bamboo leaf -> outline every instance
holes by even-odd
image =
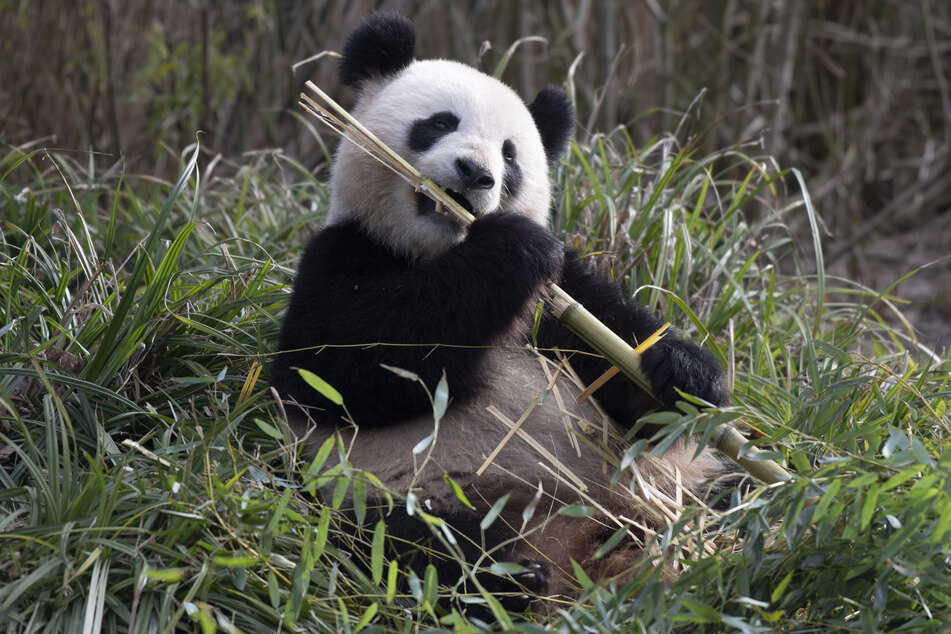
[[[447,474],[443,474],[444,481],[449,485],[452,490],[455,497],[467,507],[471,509],[475,509],[471,503],[467,498],[461,487]]]
[[[484,531],[491,527],[509,500],[510,494],[505,494],[497,500],[483,518],[480,523],[480,529]]]
[[[385,524],[383,520],[380,520],[374,529],[371,550],[371,577],[375,585],[380,585],[382,578],[384,554]]]
[[[365,611],[354,628],[354,633],[362,631],[373,619],[376,615],[379,607],[378,603],[372,601]]]
[[[259,418],[255,418],[254,421],[257,426],[269,437],[280,440],[283,439],[283,435],[280,430],[277,429],[268,423]]]
[[[793,573],[789,572],[774,589],[770,596],[770,603],[777,604],[785,592],[792,578]]]
[[[590,517],[595,515],[595,509],[589,506],[577,504],[573,505],[568,505],[560,507],[557,512],[559,515],[563,515],[569,517]]]
[[[367,490],[366,485],[366,480],[362,475],[362,473],[358,473],[352,480],[352,499],[355,517],[358,525],[362,526],[366,517]]]
[[[398,572],[398,562],[396,559],[392,559],[389,564],[387,576],[386,595],[386,600],[387,604],[391,604],[394,600],[397,588]]]
[[[614,550],[627,535],[627,530],[625,527],[621,527],[614,532],[611,537],[606,540],[596,551],[593,557],[595,559],[600,559]]]
[[[429,434],[421,440],[412,448],[412,452],[414,455],[418,455],[427,449],[432,443],[435,439],[436,435],[436,430]]]
[[[445,373],[444,371],[437,385],[433,398],[433,408],[434,418],[437,423],[442,419],[445,414],[448,405],[449,397],[448,385]]]
[[[322,379],[312,372],[303,368],[299,368],[298,373],[307,384],[336,405],[343,405],[343,399],[340,393]]]

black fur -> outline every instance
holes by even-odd
[[[454,399],[470,398],[484,386],[483,371],[492,345],[513,325],[545,282],[560,278],[564,247],[549,231],[523,216],[499,211],[476,220],[464,241],[431,261],[415,262],[394,255],[368,237],[355,222],[325,228],[310,242],[302,258],[291,301],[281,332],[278,355],[272,369],[272,383],[281,395],[311,409],[316,422],[338,423],[343,412],[303,382],[294,368],[307,368],[338,389],[355,422],[363,426],[389,425],[430,411],[430,401],[421,387],[379,366],[383,364],[415,372],[432,391],[444,370]],[[644,354],[642,362],[663,405],[670,408],[678,399],[675,387],[718,405],[729,402],[721,370],[710,352],[670,334]],[[615,284],[596,275],[574,254],[569,252],[560,281],[563,288],[623,338],[635,344],[653,333],[663,322],[641,306],[627,300]],[[630,428],[645,408],[641,392],[623,376],[617,376],[597,391],[596,397],[618,423]],[[536,340],[541,349],[590,350],[552,315],[544,316]],[[611,366],[603,359],[579,354],[572,362],[583,381],[592,382]]]
[[[430,149],[439,139],[456,130],[460,121],[456,115],[448,111],[441,111],[425,119],[421,119],[414,122],[410,129],[408,139],[408,145],[411,150],[418,153],[422,153]]]
[[[665,408],[672,408],[679,399],[676,388],[717,405],[727,405],[729,400],[723,373],[714,356],[707,350],[670,333],[642,354],[642,367],[650,378],[653,390]],[[582,261],[576,253],[567,250],[566,261],[560,286],[613,331],[633,345],[645,340],[665,323],[645,308],[626,297],[619,286],[596,273]],[[595,397],[609,415],[622,426],[630,428],[650,404],[643,393],[627,378],[619,373],[596,391]],[[542,321],[538,336],[538,347],[590,351],[590,347],[566,328],[551,314]],[[596,356],[576,355],[571,360],[572,366],[585,384],[590,384],[610,368],[610,363]],[[644,426],[638,435],[648,437],[657,430],[651,426]]]
[[[384,520],[388,537],[386,557],[399,559],[401,567],[412,569],[421,579],[428,564],[432,564],[441,585],[453,586],[466,574],[456,559],[433,534],[433,529],[421,520],[399,512],[385,513],[382,505],[368,508],[373,515],[367,525],[375,525],[380,518]],[[490,558],[483,559],[482,570],[477,572],[478,581],[485,590],[493,594],[507,611],[514,612],[526,611],[534,597],[547,591],[554,571],[548,563],[524,559],[519,562],[524,568],[522,572],[509,576],[498,576],[486,570],[493,561],[506,562],[513,560],[511,549],[503,547],[493,552]],[[483,514],[467,509],[440,516],[452,529],[456,539],[456,545],[465,562],[477,562],[482,556],[485,548],[491,549],[513,537],[513,532],[497,523],[484,530],[479,527]],[[492,621],[490,610],[470,605],[457,606],[469,616],[486,621]],[[475,593],[476,589],[464,579],[460,589],[461,593]],[[359,543],[351,546],[359,548]]]
[[[516,198],[521,188],[523,178],[521,168],[518,159],[517,149],[514,143],[510,140],[506,140],[503,144],[502,150],[505,163],[502,191],[503,196],[511,198]]]
[[[538,128],[544,147],[549,167],[554,167],[564,155],[575,126],[575,114],[568,95],[561,89],[553,85],[549,85],[542,89],[528,108]]]
[[[347,39],[339,69],[340,82],[353,88],[359,90],[364,82],[370,79],[387,76],[403,69],[412,62],[415,48],[415,32],[411,21],[397,14],[382,12],[367,15]]]
[[[523,311],[527,300],[539,293],[543,283],[557,278],[563,261],[562,244],[546,229],[522,215],[500,212],[481,217],[470,228],[466,240],[434,259],[417,263],[395,256],[369,238],[355,222],[324,228],[308,245],[301,260],[292,298],[281,331],[279,349],[272,371],[272,383],[284,398],[291,398],[306,406],[331,409],[314,413],[316,421],[337,422],[341,413],[301,380],[294,366],[312,371],[340,391],[355,422],[368,426],[394,423],[431,410],[430,402],[421,387],[380,367],[380,363],[416,372],[432,390],[445,369],[454,399],[470,397],[483,387],[482,372],[488,351],[484,346],[494,343]]]

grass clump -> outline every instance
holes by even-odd
[[[477,627],[433,610],[438,584],[429,577],[396,583],[403,573],[381,555],[379,525],[351,526],[339,508],[348,489],[358,501],[374,479],[326,462],[333,447],[312,463],[298,464],[288,432],[267,391],[267,362],[300,247],[327,208],[327,193],[313,176],[280,152],[255,155],[233,166],[192,148],[182,156],[176,183],[155,182],[67,155],[9,149],[0,160],[0,481],[0,621],[3,631],[242,631],[416,631],[437,627],[469,632]],[[583,595],[545,618],[513,623],[514,631],[810,631],[818,629],[940,631],[951,613],[951,465],[943,452],[951,427],[948,405],[951,362],[918,346],[913,332],[894,319],[898,298],[830,276],[823,269],[816,208],[785,190],[789,184],[806,191],[796,177],[740,146],[705,156],[671,136],[637,146],[620,130],[583,139],[558,169],[555,227],[647,304],[709,346],[728,370],[736,403],[730,415],[743,423],[754,443],[800,476],[791,484],[756,488],[712,519],[688,514],[657,539],[680,572],[672,584],[647,562],[623,581],[598,587],[582,579]],[[674,434],[709,415],[688,408],[666,417]],[[308,492],[326,481],[339,482],[332,504],[318,503]],[[365,542],[370,565],[357,566],[345,545],[355,539]],[[812,226],[812,234],[793,234],[789,226]]]

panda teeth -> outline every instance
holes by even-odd
[[[451,189],[447,188],[446,190],[447,194],[462,206],[465,210],[474,215],[476,215],[473,206],[467,198],[462,194]]]
[[[419,214],[437,213],[436,203],[433,199],[421,193],[417,193],[417,206]],[[450,196],[454,200],[462,206],[465,210],[474,215],[478,215],[473,206],[467,198],[461,194],[453,190],[447,188],[446,191]],[[445,216],[447,212],[437,212]]]

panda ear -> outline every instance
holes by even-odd
[[[574,129],[575,123],[575,114],[568,95],[561,89],[553,85],[549,85],[542,90],[528,107],[541,137],[549,167],[554,167],[564,154]]]
[[[349,35],[344,48],[343,57],[339,69],[340,82],[359,91],[365,81],[386,76],[400,71],[413,61],[415,42],[415,32],[411,21],[400,15],[388,12],[380,12],[365,16],[359,26]]]

